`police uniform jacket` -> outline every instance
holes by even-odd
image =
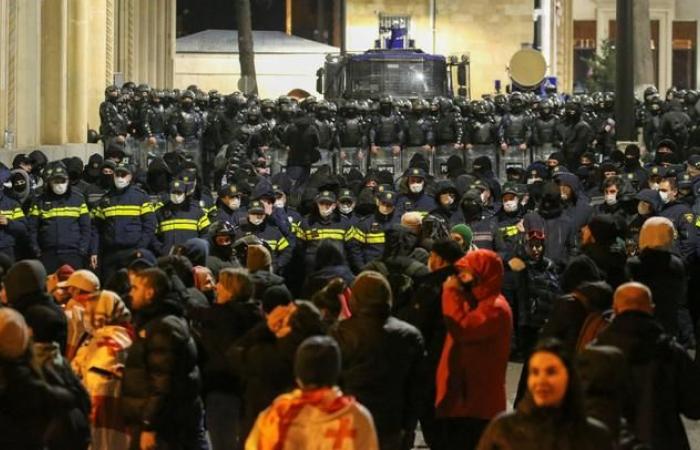
[[[208,216],[195,199],[187,198],[182,204],[178,205],[168,201],[168,202],[157,205],[155,213],[157,221],[156,235],[157,239],[153,241],[154,250],[158,253],[164,255],[168,254],[173,246],[184,244],[187,240],[204,236],[210,224]]]
[[[70,189],[64,194],[59,196],[47,189],[35,200],[30,209],[28,221],[30,240],[33,251],[37,254],[48,251],[54,251],[60,253],[76,253],[82,255],[87,255],[91,237],[91,220],[85,198],[81,192]]]
[[[100,245],[103,250],[120,250],[142,248],[149,248],[154,236],[156,224],[153,206],[147,193],[136,186],[131,185],[120,191],[114,189],[106,194],[93,211],[92,216],[99,240]]]

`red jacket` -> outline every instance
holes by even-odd
[[[436,377],[436,413],[438,417],[462,417],[490,419],[506,409],[506,371],[509,357],[512,328],[512,313],[509,305],[500,292],[504,271],[502,262],[498,255],[490,250],[481,249],[470,252],[455,264],[458,271],[469,270],[475,277],[472,293],[477,302],[476,308],[471,308],[461,287],[451,286],[449,278],[444,285],[442,296],[442,308],[447,327],[447,333]]]

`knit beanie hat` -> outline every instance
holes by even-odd
[[[47,275],[44,267],[40,261],[36,260],[25,260],[17,263],[10,268],[4,281],[8,302],[11,304],[19,300],[24,296],[41,292],[45,292]]]
[[[392,293],[390,285],[386,278],[381,273],[374,271],[362,271],[356,278],[351,288],[352,292],[350,300],[350,307],[353,314],[363,311],[377,311],[388,314],[391,308],[392,302]]]
[[[262,245],[249,245],[247,249],[246,266],[250,273],[265,269],[271,266],[272,262],[272,258],[268,249]]]
[[[662,217],[651,217],[645,221],[641,229],[639,239],[639,247],[641,251],[646,248],[660,250],[670,250],[671,248],[674,236],[674,228],[673,224],[668,218]]]
[[[296,378],[305,386],[323,387],[336,385],[341,369],[341,355],[339,347],[335,340],[328,336],[312,336],[303,341],[297,350],[295,357],[294,369]]]
[[[422,215],[418,212],[406,212],[401,218],[401,225],[411,230],[411,232],[417,235],[421,234]]]
[[[268,314],[276,308],[276,307],[289,305],[293,301],[292,295],[289,290],[285,285],[273,285],[265,290],[262,296],[262,307],[264,312]]]
[[[458,224],[451,228],[451,233],[459,234],[463,238],[464,242],[464,248],[468,248],[471,246],[473,238],[473,233],[471,229],[468,225],[464,224]]]
[[[27,325],[22,315],[13,309],[9,308],[0,308],[0,358],[8,360],[16,359],[22,356],[27,350],[30,338],[30,333]]]
[[[613,243],[619,234],[618,227],[613,216],[608,214],[604,214],[593,217],[588,225],[588,227],[596,241],[594,242],[604,245],[608,245]]]

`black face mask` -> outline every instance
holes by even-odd
[[[105,189],[109,189],[113,184],[114,176],[110,174],[101,174],[99,178],[99,186]]]
[[[473,203],[464,203],[462,206],[462,210],[465,222],[472,222],[480,219],[482,210],[481,206],[477,204]]]
[[[541,181],[537,181],[535,182],[527,185],[527,189],[530,197],[535,198],[533,199],[538,199],[542,197],[543,185],[545,184]]]
[[[634,158],[626,158],[625,161],[625,167],[629,169],[636,168],[638,165],[638,160]]]

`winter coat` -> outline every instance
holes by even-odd
[[[658,215],[669,219],[673,224],[676,231],[675,238],[673,244],[673,252],[679,255],[686,263],[694,261],[696,257],[697,229],[695,225],[695,216],[688,205],[675,201],[664,205]]]
[[[51,192],[46,191],[36,199],[30,210],[28,220],[28,226],[31,243],[34,252],[40,256],[42,252],[73,253],[83,256],[87,255],[91,237],[91,222],[87,206],[84,197],[81,193],[69,190],[66,194],[58,196]]]
[[[506,409],[505,375],[509,356],[512,327],[512,313],[510,307],[500,291],[504,271],[502,262],[494,252],[481,249],[469,253],[455,264],[457,272],[468,269],[478,281],[472,286],[469,300],[462,289],[446,283],[443,288],[442,307],[447,327],[447,334],[437,372],[436,417],[460,417],[490,419]]]
[[[197,324],[194,329],[203,354],[200,355],[202,375],[204,390],[209,391],[213,390],[239,393],[240,389],[236,378],[232,375],[225,357],[225,353],[235,340],[262,321],[263,317],[259,303],[252,301],[238,301],[234,299],[226,303],[213,305],[209,307],[201,307],[187,308],[187,318]]]
[[[135,340],[128,354],[124,370],[122,394],[122,411],[128,425],[141,426],[146,430],[166,433],[172,430],[190,428],[198,410],[200,383],[200,374],[197,365],[197,349],[182,311],[181,302],[172,292],[161,298],[157,298],[143,310],[137,312],[135,324]]]
[[[8,253],[14,259],[14,247],[18,240],[26,239],[28,234],[27,223],[23,210],[17,201],[0,192],[0,214],[5,216],[8,220],[8,224],[0,229],[0,252]]]
[[[629,279],[645,284],[651,291],[655,306],[654,315],[664,328],[665,332],[676,337],[678,333],[678,306],[686,304],[687,288],[687,282],[685,266],[679,257],[667,251],[646,248],[639,255],[628,259],[626,268]]]
[[[553,262],[546,257],[539,261],[526,260],[526,269],[518,273],[517,303],[519,310],[517,326],[540,329],[550,315],[554,303],[561,292],[556,268]]]
[[[311,299],[313,295],[327,285],[329,281],[335,278],[342,278],[346,285],[350,286],[354,280],[355,276],[347,265],[335,265],[331,266],[328,266],[313,272],[308,276],[304,286],[302,298]]]
[[[261,300],[268,289],[273,286],[278,286],[286,284],[284,278],[267,270],[259,270],[250,274],[253,281],[254,289],[253,298],[257,300]]]
[[[686,351],[664,332],[660,324],[651,315],[641,312],[629,311],[616,316],[611,323],[598,337],[596,344],[617,347],[624,353],[632,386],[632,402],[625,408],[625,415],[631,430],[637,438],[654,448],[673,449],[691,449],[680,414],[692,420],[700,420],[700,385],[697,381],[700,376],[700,369],[696,361],[691,360]]]
[[[609,246],[602,245],[597,243],[592,243],[582,247],[582,253],[592,259],[603,274],[604,278],[611,286],[613,290],[625,282],[627,278],[625,274],[624,268],[626,261],[626,255],[624,249],[621,245],[614,244]]]
[[[424,353],[423,340],[419,331],[411,325],[395,318],[384,315],[368,308],[352,312],[354,316],[339,323],[330,333],[337,341],[341,349],[342,359],[341,386],[346,393],[354,396],[371,412],[379,435],[396,433],[403,430],[409,433],[413,431],[417,421],[418,407],[423,382],[420,376]]]
[[[504,413],[491,422],[482,435],[477,450],[598,450],[613,449],[613,442],[608,431],[604,425],[596,420],[583,418],[579,421],[567,420],[557,409],[537,408],[529,396],[519,403],[517,411]]]
[[[55,303],[53,299],[43,292],[39,292],[23,296],[10,303],[10,306],[20,312],[25,318],[29,327],[32,329],[35,341],[46,342],[55,342],[59,344],[62,352],[66,350],[67,334],[67,321],[66,316],[60,306]]]
[[[17,360],[0,360],[0,448],[6,449],[29,450],[42,450],[46,449],[44,440],[51,420],[58,415],[66,412],[74,406],[75,396],[66,388],[46,383],[38,372],[30,364],[27,356]]]
[[[99,235],[99,243],[103,251],[143,248],[149,248],[154,235],[156,224],[153,206],[148,195],[138,187],[131,185],[121,191],[113,190],[106,194],[92,212],[93,218],[93,224]],[[98,248],[93,243],[92,248]]]
[[[320,157],[318,150],[320,143],[319,131],[313,120],[313,117],[305,116],[294,120],[293,124],[287,128],[284,138],[284,142],[289,146],[289,152],[287,162],[288,166],[297,166],[308,167],[317,161]]]

